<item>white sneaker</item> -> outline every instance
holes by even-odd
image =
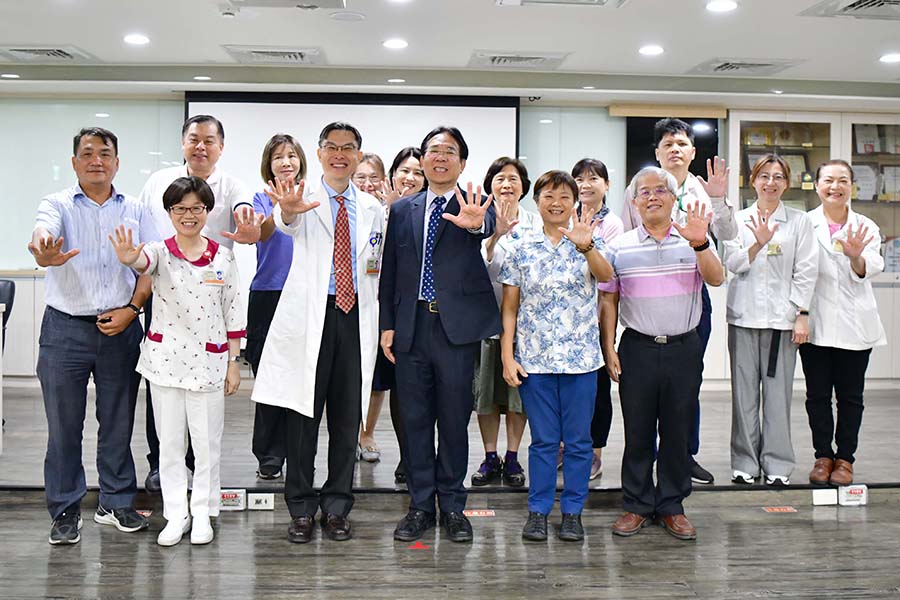
[[[732,482],[740,484],[751,485],[754,483],[754,477],[748,473],[734,469],[732,478]]]
[[[173,546],[180,542],[184,534],[191,530],[191,516],[186,516],[181,520],[169,520],[164,528],[159,534],[157,540],[158,545],[166,547]]]
[[[196,545],[209,544],[214,538],[214,532],[212,528],[208,517],[203,517],[201,518],[196,518],[192,527],[190,540],[192,544]]]
[[[783,487],[787,486],[791,483],[788,476],[771,475],[766,475],[766,484],[770,486]]]

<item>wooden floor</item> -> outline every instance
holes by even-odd
[[[809,490],[790,489],[783,491],[708,491],[691,495],[686,510],[698,529],[697,542],[680,542],[654,526],[627,540],[612,536],[609,527],[617,514],[618,495],[611,492],[593,492],[584,515],[587,537],[584,543],[564,543],[552,537],[547,543],[524,542],[520,537],[527,501],[522,494],[485,493],[471,497],[470,508],[494,509],[494,517],[472,518],[475,535],[473,544],[452,544],[433,531],[424,537],[422,550],[392,540],[392,530],[406,503],[399,494],[360,494],[352,514],[355,536],[349,543],[324,542],[319,535],[308,545],[292,545],[286,541],[287,511],[223,513],[215,523],[216,539],[211,545],[192,547],[186,540],[174,548],[160,548],[154,541],[163,523],[157,509],[150,530],[127,535],[89,519],[97,497],[85,499],[82,541],[76,546],[54,547],[47,544],[49,521],[39,492],[0,492],[0,598],[321,598],[388,599],[565,598],[619,599],[682,598],[740,599],[747,598],[900,598],[897,541],[900,537],[900,491],[883,489],[873,490],[867,507],[811,507]],[[761,508],[774,505],[796,507],[795,513],[767,513]]]
[[[32,381],[11,381],[4,389],[4,451],[0,458],[0,488],[14,486],[43,487],[43,463],[46,446],[47,427],[39,387]],[[855,467],[857,482],[882,484],[900,482],[898,471],[900,456],[896,443],[900,414],[897,390],[866,390],[866,406]],[[249,399],[247,380],[243,389],[235,396],[226,400],[226,422],[221,470],[223,487],[281,490],[284,481],[266,482],[258,481],[255,474],[257,465],[251,451],[253,404]],[[725,390],[702,393],[701,451],[697,459],[714,474],[717,486],[731,488],[729,447],[731,420],[731,394]],[[393,472],[399,457],[398,446],[391,427],[388,403],[386,402],[376,430],[376,439],[382,451],[382,461],[373,464],[360,462],[356,473],[355,488],[362,490],[394,490]],[[795,391],[792,410],[792,434],[797,463],[792,479],[793,484],[805,484],[814,459],[802,391]],[[614,417],[608,445],[603,455],[604,471],[601,478],[590,483],[593,489],[619,489],[623,432],[618,400],[614,391]],[[144,429],[144,397],[142,392],[139,399],[132,446],[140,487],[148,470]],[[89,487],[96,487],[96,421],[93,417],[92,391],[87,414],[83,458]],[[469,474],[474,473],[483,458],[482,443],[474,415],[469,426]],[[323,420],[316,464],[317,484],[321,484],[327,471],[326,458],[327,431]],[[527,470],[527,449],[529,435],[527,428],[520,452],[520,460]],[[501,429],[500,452],[505,451],[505,432]]]

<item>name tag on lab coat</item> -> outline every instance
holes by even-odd
[[[375,257],[367,259],[366,264],[366,275],[370,275],[374,276],[380,274],[380,267],[379,260]]]
[[[834,240],[833,241],[833,250],[838,253],[842,253],[843,251],[843,246],[841,241],[836,239]]]
[[[782,248],[780,243],[769,242],[767,246],[767,256],[778,256],[782,254]]]
[[[210,269],[203,272],[203,285],[211,285],[220,286],[224,285],[224,277],[222,271],[214,271]]]

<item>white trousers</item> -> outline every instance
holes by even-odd
[[[220,497],[220,466],[221,442],[224,426],[224,390],[208,392],[197,392],[184,389],[162,386],[151,383],[152,401],[158,438],[160,443],[159,471],[165,518],[170,521],[183,519],[188,515],[186,454],[188,430],[195,457],[195,466],[190,504],[190,513],[194,518],[218,516]]]

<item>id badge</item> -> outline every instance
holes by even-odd
[[[380,274],[380,267],[378,259],[373,257],[366,260],[366,274],[374,276]]]
[[[843,246],[841,241],[837,239],[836,238],[833,242],[833,248],[834,252],[839,253],[843,253]]]
[[[782,248],[780,243],[770,242],[767,246],[767,256],[778,256],[782,254]]]
[[[220,286],[224,285],[224,277],[222,271],[216,271],[209,269],[203,272],[203,285],[211,285]]]

